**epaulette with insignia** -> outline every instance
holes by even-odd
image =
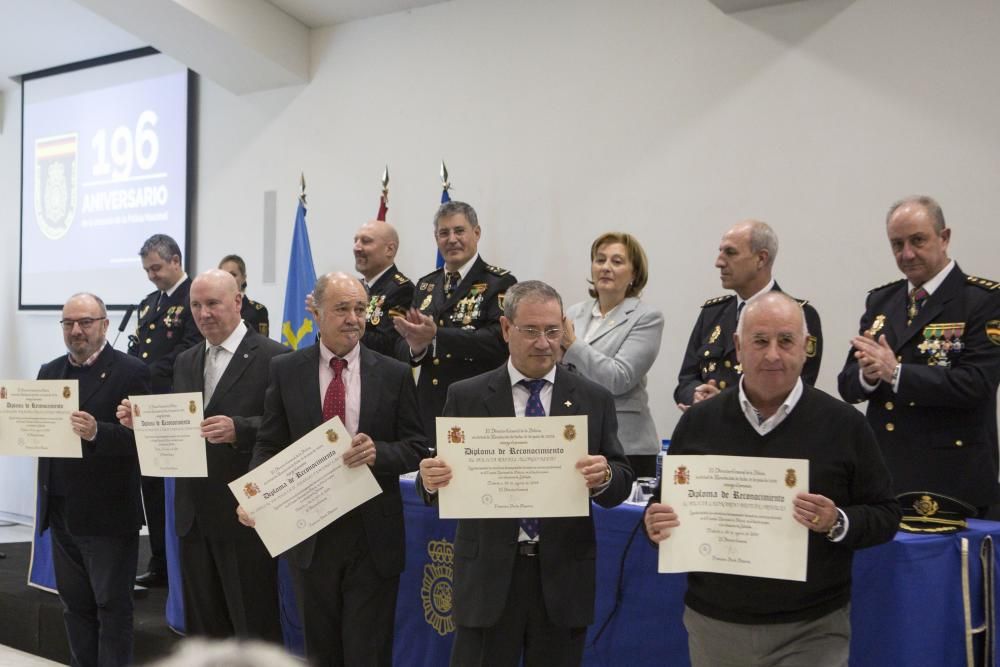
[[[408,278],[402,274],[398,272],[394,274],[393,278],[398,284],[402,285],[410,281]]]
[[[736,297],[734,294],[729,294],[723,296],[712,298],[705,301],[701,308],[703,308],[720,304],[724,303]]]
[[[499,267],[487,264],[485,267],[486,270],[491,273],[498,276],[503,276],[509,274],[509,270]]]
[[[995,290],[1000,289],[1000,283],[987,279],[969,275],[967,278],[967,282],[987,290]]]
[[[256,310],[261,310],[264,308],[263,304],[256,302],[255,303],[252,299],[248,299],[250,304],[254,306]]]
[[[895,280],[878,286],[869,290],[869,294],[884,289],[895,286],[907,280],[903,278],[901,279]]]
[[[440,274],[444,271],[444,267],[441,267],[423,276],[418,280],[423,281],[428,281],[433,280],[436,276]]]

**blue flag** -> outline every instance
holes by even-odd
[[[442,189],[441,200],[442,205],[446,203],[451,201],[447,186]],[[441,269],[444,265],[444,260],[441,254],[440,249],[438,249],[436,259],[436,268]]]
[[[294,350],[307,347],[315,342],[316,338],[313,319],[305,307],[305,298],[313,289],[317,279],[305,220],[306,210],[304,203],[300,200],[298,205],[291,248],[284,306],[284,315],[281,330],[281,342]]]

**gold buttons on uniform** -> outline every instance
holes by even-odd
[[[894,403],[891,401],[889,401],[885,403],[885,409],[890,411],[894,409]]]
[[[151,323],[149,326],[150,331],[151,330],[155,330],[156,326],[155,323]]]
[[[440,363],[440,359],[438,358],[434,358],[432,362],[434,366],[435,365],[439,365]]]
[[[890,432],[894,431],[895,427],[893,423],[890,422],[885,425],[886,430]]]
[[[727,385],[726,380],[725,382],[724,380],[719,382],[719,388],[721,389],[725,389]]]
[[[142,354],[142,358],[148,358],[148,352],[143,352]]]
[[[708,357],[710,355],[710,351],[709,350],[705,350],[704,355],[706,357]]]
[[[452,357],[451,353],[448,353],[444,356],[448,359],[450,359]]]
[[[439,383],[437,378],[433,378],[431,382],[432,382],[432,385],[437,386],[438,384]]]
[[[151,338],[147,338],[145,341],[146,344],[151,344],[152,340]]]
[[[724,362],[724,366],[727,368],[731,368],[731,365],[732,367],[731,361],[727,360]]]
[[[955,446],[960,447],[964,444],[962,440],[956,440],[955,442]]]
[[[908,403],[910,407],[915,407],[915,402],[912,401]]]
[[[439,320],[438,324],[439,326],[443,326],[444,324],[444,320],[442,319],[443,320]]]

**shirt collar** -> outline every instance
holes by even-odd
[[[369,288],[373,285],[388,271],[393,268],[393,264],[391,263],[387,267],[380,272],[370,281],[366,278],[362,278],[365,285]]]
[[[537,378],[530,378],[525,375],[516,369],[511,359],[509,357],[507,365],[512,387],[516,385],[523,380],[530,381]],[[554,385],[554,381],[556,373],[556,366],[554,365],[544,377],[536,379],[543,379]]]
[[[187,276],[186,272],[182,272],[181,278],[169,289],[165,291],[166,296],[168,297],[172,296],[179,286],[181,284],[186,280],[188,276]]]
[[[784,419],[795,407],[803,395],[803,384],[801,378],[797,378],[795,385],[782,404],[770,419],[780,416],[780,419]],[[744,389],[744,384],[745,376],[741,376],[739,384],[739,398],[742,409],[747,418],[755,427],[761,423],[757,416],[759,413],[750,401]]]
[[[233,331],[219,346],[231,354],[235,354],[236,350],[246,334],[248,329],[242,319]],[[205,342],[206,352],[210,350],[214,346],[206,340]]]
[[[360,357],[360,344],[356,344],[348,354],[341,358],[348,362],[347,369],[352,370],[358,367],[357,363]],[[320,356],[325,366],[329,366],[331,361],[336,355],[323,344],[322,340],[319,342]]]
[[[929,295],[933,294],[936,290],[943,282],[955,266],[955,260],[951,259],[947,265],[932,278],[926,282],[921,286]],[[917,287],[912,284],[914,283],[908,281],[909,292],[911,292]]]
[[[775,284],[775,280],[772,278],[762,289],[753,295],[748,299],[745,300],[740,297],[738,293],[736,294],[737,300],[737,307],[742,304],[754,298],[772,290]]]
[[[460,283],[465,278],[471,269],[472,265],[478,260],[479,256],[478,251],[472,258],[457,270],[457,272],[460,276],[459,281]],[[445,269],[445,273],[448,273],[447,269]]]
[[[77,363],[70,354],[67,354],[68,361],[71,366],[79,368],[86,368],[92,366],[103,351],[107,345],[107,341],[105,340],[98,350],[91,355],[82,363]]]

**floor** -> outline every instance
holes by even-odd
[[[61,664],[7,647],[0,644],[0,667],[47,667]],[[25,542],[31,540],[32,530],[31,526],[16,525],[10,526],[0,521],[0,552],[4,551],[2,544],[13,542]]]

